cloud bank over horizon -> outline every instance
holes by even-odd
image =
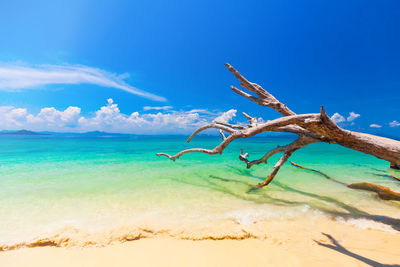
[[[39,65],[29,66],[18,64],[4,64],[0,64],[0,90],[5,91],[17,91],[29,89],[35,89],[52,84],[92,84],[104,87],[119,89],[138,96],[152,100],[161,102],[165,102],[166,98],[141,90],[129,84],[123,80],[130,76],[128,74],[118,75],[96,68],[80,65]]]
[[[70,106],[64,110],[58,110],[53,107],[47,107],[43,108],[36,115],[29,113],[26,108],[19,108],[12,106],[0,106],[0,130],[16,130],[25,129],[35,131],[74,132],[100,131],[118,133],[149,134],[179,134],[191,132],[197,128],[211,122],[217,117],[222,118],[225,122],[229,122],[236,114],[236,110],[231,109],[225,112],[213,112],[201,109],[188,111],[165,109],[148,109],[149,113],[132,112],[131,114],[123,114],[113,99],[109,98],[106,105],[101,107],[91,115],[85,116],[81,114],[81,108]]]
[[[154,106],[156,107],[144,106],[140,112],[136,111],[129,114],[122,113],[113,99],[109,98],[105,104],[95,111],[83,114],[81,107],[70,106],[63,110],[59,110],[53,107],[47,107],[41,108],[37,114],[32,114],[25,108],[10,106],[0,106],[0,130],[18,130],[25,129],[35,131],[68,132],[76,132],[101,131],[113,133],[152,134],[187,134],[206,124],[216,121],[228,123],[232,122],[241,124],[236,118],[237,110],[231,109],[224,112],[220,111],[204,109],[176,110],[171,106]],[[339,113],[335,113],[331,118],[337,123],[348,123],[344,126],[354,125],[354,120],[361,116],[358,113],[350,112],[348,118],[343,117]],[[400,126],[400,122],[395,121],[386,124],[391,128]],[[375,123],[371,123],[368,128],[377,129],[384,127]],[[258,118],[259,122],[263,122],[262,118]]]

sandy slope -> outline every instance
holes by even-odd
[[[362,229],[346,224],[337,222],[321,221],[311,227],[303,224],[291,223],[275,225],[264,226],[267,238],[263,239],[252,238],[241,240],[203,240],[197,241],[180,239],[162,235],[154,237],[100,247],[47,247],[25,248],[0,252],[0,266],[147,266],[325,266],[363,266],[383,264],[400,264],[400,234],[373,229]],[[320,245],[316,241],[329,245],[335,249]],[[331,239],[322,233],[326,233],[335,239]],[[335,246],[334,242],[338,242]]]

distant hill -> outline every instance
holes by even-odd
[[[0,133],[0,135],[47,135],[49,134],[35,132],[27,130],[21,130],[17,131],[3,132]]]
[[[132,136],[136,136],[132,134],[115,133],[111,133],[99,131],[92,131],[80,133],[72,132],[53,132],[46,131],[42,132],[39,132],[45,134],[49,134],[53,136],[74,137],[117,137]]]
[[[79,135],[86,136],[96,136],[100,137],[105,136],[125,136],[128,134],[116,133],[110,133],[99,131],[92,131],[88,132],[82,133]]]
[[[40,132],[36,132],[23,129],[24,130],[12,131],[4,131],[0,132],[0,135],[16,135],[35,136],[44,135],[63,136],[67,136],[74,137],[72,136],[93,137],[109,137],[128,136],[133,136],[129,134],[115,133],[110,133],[99,131],[93,131],[81,133],[66,133],[52,132],[46,131]]]
[[[5,130],[0,132],[0,137],[5,135],[10,136],[41,136],[64,137],[82,137],[87,138],[92,137],[96,138],[97,137],[101,138],[110,137],[134,137],[155,138],[153,137],[162,138],[179,138],[183,136],[187,137],[188,134],[169,134],[143,135],[120,133],[111,133],[99,131],[93,131],[80,133],[68,132],[52,132],[46,131],[36,132],[28,130],[23,129],[16,131]],[[267,134],[260,134],[260,136],[253,137],[254,139],[277,138],[294,138],[296,135],[282,134],[273,135]],[[388,135],[381,134],[380,136],[393,139],[400,141],[400,137],[396,136]],[[218,135],[201,134],[200,133],[199,137],[208,138],[214,138]]]

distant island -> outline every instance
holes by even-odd
[[[114,133],[110,133],[99,131],[93,131],[81,133],[68,133],[50,132],[46,131],[40,132],[36,132],[28,130],[22,129],[23,130],[11,131],[4,131],[0,132],[0,135],[15,135],[36,136],[42,136],[46,135],[46,136],[50,135],[61,136],[80,136],[91,137],[95,137],[126,136],[130,136],[133,134]]]
[[[18,131],[2,132],[1,131],[0,135],[50,135],[45,133],[40,133],[27,130],[18,130]]]
[[[13,130],[15,131],[6,130],[0,131],[0,136],[4,135],[11,136],[38,136],[71,137],[131,137],[136,137],[140,136],[164,138],[179,137],[186,136],[189,134],[177,134],[145,135],[126,133],[112,133],[100,131],[76,132],[57,132],[43,131],[37,132],[24,129],[19,130]],[[265,134],[254,138],[273,138],[292,137],[294,136],[286,134],[268,135]],[[400,137],[396,136],[381,134],[380,136],[394,139],[400,141]],[[216,135],[210,134],[203,134],[202,137],[216,137]]]

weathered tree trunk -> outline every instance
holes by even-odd
[[[327,116],[323,107],[321,107],[321,112],[316,114],[297,114],[291,110],[259,85],[248,81],[235,69],[230,64],[224,63],[228,70],[238,78],[240,85],[256,95],[255,96],[233,86],[230,88],[235,92],[244,97],[262,106],[270,107],[274,109],[284,116],[284,117],[262,123],[258,123],[257,119],[243,113],[249,121],[249,125],[234,125],[215,121],[198,129],[189,137],[188,142],[196,135],[204,130],[214,128],[220,131],[222,138],[222,142],[213,149],[195,148],[184,150],[172,156],[165,153],[157,153],[158,156],[165,156],[174,161],[181,156],[188,153],[197,152],[209,154],[221,154],[226,147],[234,140],[241,138],[248,138],[263,132],[271,131],[276,132],[288,132],[297,134],[298,138],[292,143],[282,147],[278,147],[265,154],[262,158],[251,161],[247,160],[248,154],[241,152],[239,159],[245,162],[248,168],[261,163],[267,163],[268,158],[278,153],[283,153],[282,157],[276,163],[267,179],[256,186],[256,188],[262,187],[268,185],[278,172],[281,166],[286,162],[293,152],[309,144],[317,142],[324,142],[337,144],[348,148],[372,155],[378,158],[386,160],[400,165],[400,141],[358,132],[349,131],[341,128]],[[224,132],[229,133],[226,137]]]

